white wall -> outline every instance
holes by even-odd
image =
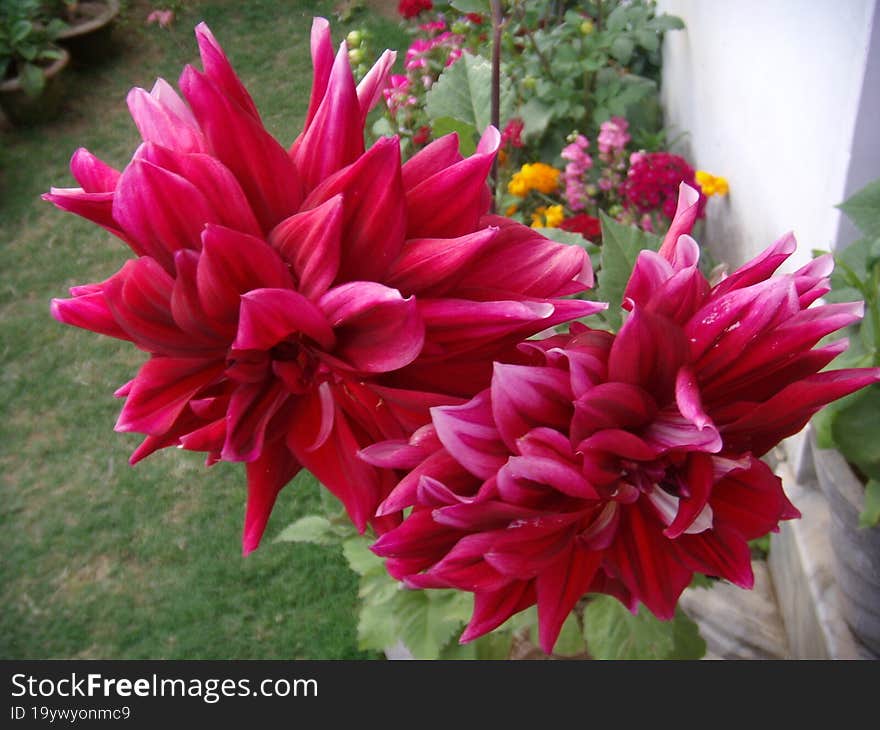
[[[682,17],[687,29],[667,33],[664,49],[663,102],[673,139],[677,131],[689,132],[680,145],[695,167],[728,177],[731,192],[727,199],[711,198],[702,241],[720,258],[736,266],[791,229],[800,243],[795,264],[808,260],[812,249],[847,243],[855,233],[842,225],[839,212],[833,207],[865,182],[880,176],[880,81],[880,40],[871,45],[872,21],[880,18],[876,0],[659,0],[659,9]]]

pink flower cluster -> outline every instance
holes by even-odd
[[[416,105],[419,101],[411,92],[411,82],[408,76],[396,74],[390,75],[389,85],[382,91],[383,97],[389,110],[392,115],[396,115],[400,110]]]
[[[616,153],[622,153],[631,138],[627,130],[629,125],[628,121],[624,118],[620,117],[612,117],[611,119],[604,122],[600,125],[600,129],[597,140],[600,158],[605,162],[610,162]]]
[[[408,71],[414,71],[424,69],[430,72],[432,68],[432,60],[443,67],[449,67],[462,56],[464,37],[449,31],[445,31],[431,37],[415,39],[406,51],[404,62],[404,68]],[[436,78],[429,73],[422,78],[422,82],[425,88],[430,88]],[[429,27],[439,26],[441,28],[446,26],[441,23],[431,23]]]
[[[523,148],[524,144],[521,136],[524,128],[524,123],[522,119],[514,117],[509,120],[502,131],[501,140],[501,147]]]
[[[589,140],[582,135],[578,134],[571,143],[564,148],[560,154],[562,158],[568,160],[564,171],[565,193],[567,203],[570,210],[575,212],[584,210],[590,197],[586,188],[585,173],[593,167],[593,160],[587,152],[589,145]]]
[[[659,209],[665,218],[672,221],[676,208],[677,193],[681,182],[699,190],[695,177],[695,172],[685,159],[680,156],[666,152],[655,152],[649,153],[639,152],[631,155],[629,170],[620,190],[625,208],[638,213],[648,213]],[[697,218],[703,217],[706,199],[701,193],[697,211]]]

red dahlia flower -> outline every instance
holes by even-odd
[[[408,440],[375,445],[363,453],[374,464],[409,470],[380,509],[380,514],[415,505],[401,525],[379,537],[372,550],[385,558],[390,573],[417,588],[451,587],[475,593],[474,615],[461,640],[467,641],[492,630],[514,613],[537,602],[542,648],[550,652],[567,615],[586,592],[614,594],[634,611],[640,601],[660,618],[672,618],[679,596],[696,572],[723,577],[746,589],[753,584],[748,541],[777,528],[779,521],[798,516],[777,478],[760,457],[783,438],[798,431],[822,405],[880,379],[880,368],[817,372],[843,350],[840,342],[812,349],[823,336],[858,319],[860,304],[807,307],[827,290],[832,259],[823,256],[793,274],[768,278],[795,248],[789,235],[712,288],[697,268],[698,247],[687,234],[696,215],[697,192],[684,186],[678,213],[660,253],[641,252],[627,291],[629,317],[617,336],[574,324],[570,334],[524,344],[534,357],[531,365],[496,364],[490,388],[463,405],[432,408],[432,421]]]
[[[432,0],[401,0],[398,4],[398,14],[405,19],[410,19],[415,17],[424,11],[429,11],[433,9],[433,4]]]
[[[458,402],[485,387],[493,362],[524,337],[597,308],[559,298],[591,284],[590,260],[576,248],[554,243],[507,219],[485,216],[490,197],[485,181],[500,139],[490,126],[472,157],[461,159],[455,134],[434,141],[401,167],[398,139],[389,137],[364,150],[364,119],[381,94],[395,56],[389,50],[356,88],[344,43],[334,57],[327,21],[315,20],[311,40],[314,81],[304,129],[288,152],[264,129],[254,103],[206,26],[196,30],[204,71],[186,67],[179,84],[188,105],[161,79],[150,92],[135,88],[127,100],[144,141],[121,174],[81,148],[70,165],[81,188],[54,189],[45,197],[59,207],[86,217],[123,239],[137,256],[104,282],[72,288],[73,299],[53,301],[52,313],[61,321],[132,342],[151,356],[132,380],[117,392],[126,398],[116,429],[147,434],[131,463],[169,445],[207,452],[209,459],[247,463],[248,497],[243,540],[245,554],[258,545],[278,492],[304,465],[343,501],[353,521],[363,530],[394,482],[356,457],[357,450],[379,440],[405,437],[428,417],[427,407]]]
[[[566,218],[560,223],[559,227],[564,230],[579,233],[588,239],[592,241],[601,237],[601,223],[599,219],[584,213],[580,213]]]

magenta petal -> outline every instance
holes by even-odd
[[[206,24],[202,22],[197,25],[195,31],[203,67],[205,74],[225,96],[237,103],[240,108],[259,121],[259,114],[251,97],[233,69],[221,47]]]
[[[516,581],[503,588],[493,591],[480,591],[475,593],[473,614],[469,623],[460,638],[460,643],[467,643],[495,629],[514,614],[534,604],[535,598],[532,583],[527,581]]]
[[[293,281],[287,268],[276,251],[262,240],[221,226],[206,226],[202,238],[202,251],[198,266],[197,279],[199,294],[206,313],[212,318],[221,322],[236,322],[238,317],[241,295],[255,289],[292,289]]]
[[[676,257],[676,250],[680,236],[690,233],[695,222],[699,209],[700,193],[682,181],[679,188],[679,194],[676,211],[671,224],[664,238],[659,254],[672,263]]]
[[[497,235],[499,229],[490,227],[456,238],[433,238],[413,239],[406,242],[399,256],[390,269],[387,276],[387,283],[404,291],[431,297],[441,296],[455,286],[468,270],[468,265],[484,251]]]
[[[630,299],[641,307],[645,307],[650,300],[653,293],[674,276],[675,271],[669,261],[659,254],[649,250],[643,250],[639,254],[624,293],[624,301]]]
[[[139,249],[156,260],[169,272],[174,271],[173,254],[177,249],[200,249],[200,237],[204,224],[218,221],[206,198],[194,185],[182,177],[142,159],[134,159],[121,176],[113,202],[113,217],[128,237],[136,243]]]
[[[75,179],[86,193],[104,193],[114,191],[120,176],[120,172],[90,153],[86,148],[78,148],[71,157],[70,168]]]
[[[718,297],[735,289],[742,289],[765,280],[796,250],[797,244],[793,233],[789,232],[754,258],[739,268],[720,282],[713,290],[713,297]]]
[[[221,455],[224,460],[249,462],[256,459],[262,454],[270,420],[291,398],[280,382],[273,380],[261,382],[240,384],[235,390],[230,398],[227,414],[227,423],[226,438]]]
[[[500,142],[500,133],[492,126],[486,129],[475,154],[433,175],[406,191],[406,202],[409,213],[406,238],[430,237],[457,237],[477,229],[479,218],[487,211],[486,180]]]
[[[176,276],[174,282],[171,299],[171,313],[175,323],[185,332],[201,340],[213,340],[218,348],[226,350],[231,332],[206,314],[199,295],[197,281],[198,262],[200,257],[196,251],[180,250],[175,253]]]
[[[291,266],[300,293],[307,298],[316,299],[328,289],[334,280],[340,266],[343,213],[343,195],[336,195],[312,210],[296,214],[281,222],[270,234],[269,242]]]
[[[702,405],[699,388],[694,371],[687,366],[680,369],[676,377],[675,392],[676,403],[680,412],[685,418],[693,423],[696,428],[701,429],[713,425],[711,419],[705,412]]]
[[[242,295],[238,329],[233,347],[242,350],[269,350],[295,333],[301,333],[309,337],[325,349],[331,348],[335,341],[333,331],[322,313],[312,302],[290,289],[264,288],[250,291]]]
[[[680,559],[691,569],[702,573],[721,577],[746,590],[754,587],[754,577],[751,564],[751,552],[747,542],[737,532],[721,527],[714,528],[694,535],[683,535],[674,542]]]
[[[357,87],[357,96],[360,109],[360,128],[364,127],[368,113],[379,102],[383,90],[387,85],[388,77],[396,59],[396,52],[386,49]]]
[[[82,188],[53,188],[41,197],[62,210],[76,214],[101,226],[109,232],[125,241],[132,249],[136,255],[144,255],[144,250],[135,242],[131,241],[121,229],[114,219],[112,211],[114,192],[98,193],[85,193]]]
[[[564,623],[578,601],[587,591],[602,561],[602,552],[584,550],[573,547],[564,558],[557,560],[537,577],[536,584],[539,631],[539,642],[543,651],[547,654],[551,653]]]
[[[103,292],[100,291],[68,299],[52,299],[50,310],[53,317],[60,322],[124,340],[132,340],[131,336],[121,328],[114,318],[106,302]]]
[[[571,419],[571,397],[568,374],[556,368],[512,365],[495,363],[491,387],[492,411],[498,431],[510,449],[515,450],[517,439],[540,425],[563,429]]]
[[[685,478],[688,494],[679,498],[678,511],[672,523],[665,529],[663,534],[670,539],[677,538],[686,532],[705,508],[709,500],[714,482],[713,463],[712,457],[701,453],[691,454],[688,460]]]
[[[153,357],[143,365],[134,381],[114,429],[122,432],[133,431],[155,435],[160,435],[169,429],[190,401],[202,389],[216,382],[222,374],[225,363],[200,359],[188,359]]]
[[[577,442],[600,430],[609,428],[636,429],[650,422],[657,413],[657,404],[647,392],[637,386],[616,382],[605,382],[588,389],[574,403],[574,416],[571,423],[571,434],[573,441]]]
[[[464,405],[431,408],[432,418],[437,434],[444,446],[457,461],[475,476],[486,479],[493,475],[505,463],[508,452],[493,422],[489,393],[485,390]]]
[[[158,79],[150,93],[141,88],[132,88],[127,97],[128,107],[144,142],[150,142],[178,152],[203,152],[205,148],[205,140],[191,111],[168,83],[162,79]]]
[[[332,289],[321,297],[319,306],[335,331],[337,343],[332,355],[351,365],[354,369],[365,372],[386,372],[400,368],[413,361],[421,351],[425,336],[424,325],[413,297],[404,299],[397,290],[374,282],[351,282]]]
[[[580,499],[593,500],[599,499],[600,495],[584,478],[580,470],[570,463],[560,459],[543,457],[527,456],[514,456],[509,458],[503,469],[512,477],[516,479],[524,479],[541,485],[550,487],[566,495]]]
[[[313,80],[309,105],[304,128],[308,128],[317,111],[319,106],[325,95],[331,71],[334,61],[334,54],[329,23],[325,18],[315,17],[312,23],[310,38],[310,49],[313,67]]]
[[[538,576],[564,555],[571,545],[576,529],[575,525],[582,517],[581,513],[563,515],[549,515],[512,526],[498,532],[492,548],[486,554],[485,558],[488,563],[504,574],[516,579],[526,580]]]
[[[331,70],[324,95],[314,115],[293,148],[292,158],[301,174],[306,189],[312,189],[334,173],[355,161],[364,152],[363,129],[359,103],[345,43],[340,46]]]
[[[463,159],[459,153],[459,142],[457,133],[450,133],[430,143],[416,153],[403,165],[402,172],[403,185],[407,192],[436,174],[441,172],[459,162]]]
[[[208,78],[191,67],[187,67],[181,76],[180,86],[191,107],[208,142],[209,151],[233,173],[241,185],[263,231],[268,232],[279,222],[297,210],[302,197],[301,183],[295,166],[284,149],[251,114],[243,109],[237,101],[228,97]]]
[[[310,194],[303,204],[303,210],[311,209],[342,193],[344,204],[343,229],[346,233],[340,262],[339,281],[377,280],[384,281],[386,271],[399,254],[404,242],[406,226],[406,211],[401,179],[399,141],[395,138],[381,138],[352,164],[331,176]]]
[[[267,448],[259,458],[247,464],[248,493],[242,541],[242,555],[247,555],[256,549],[259,545],[279,491],[300,471],[300,465],[287,448],[282,439],[272,446],[271,450]]]

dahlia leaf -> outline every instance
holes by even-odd
[[[635,659],[639,660],[698,659],[705,654],[705,643],[700,636],[697,625],[678,608],[674,619],[670,621],[660,621],[641,605],[636,615],[631,614],[618,600],[609,595],[592,596],[584,612],[584,635],[587,641],[587,650],[594,659],[605,660],[618,660]]]
[[[553,649],[553,653],[562,656],[574,656],[582,653],[586,650],[585,641],[577,617],[574,613],[570,613],[563,624]]]
[[[625,289],[640,251],[647,250],[657,251],[660,247],[661,239],[655,235],[642,231],[638,228],[618,223],[605,213],[600,211],[602,234],[601,268],[598,274],[598,284],[594,295],[597,300],[609,302],[609,309],[600,314],[615,332],[620,328],[622,319],[620,309]]]
[[[875,180],[860,190],[843,203],[838,206],[855,224],[862,232],[869,236],[880,234],[880,180]]]
[[[864,508],[860,515],[859,524],[859,528],[868,528],[876,526],[880,523],[880,480],[874,479],[870,479],[866,485],[865,494],[865,503]]]
[[[864,437],[876,429],[877,415],[880,410],[880,385],[874,385],[859,392],[845,407],[838,411],[831,425],[831,434],[834,444],[848,461],[858,466],[869,478],[880,479],[880,439]]]
[[[426,96],[426,111],[431,121],[447,117],[472,125],[481,134],[491,122],[491,64],[487,59],[465,52],[458,62],[446,68]],[[508,78],[502,78],[501,85],[500,123],[504,124],[510,116],[513,99],[513,90]]]
[[[435,139],[454,132],[457,134],[459,143],[459,152],[463,157],[467,157],[473,154],[476,149],[476,136],[477,132],[476,127],[472,124],[449,116],[445,116],[432,120],[431,126],[432,135]]]
[[[364,576],[379,568],[384,572],[383,560],[372,553],[369,549],[368,541],[362,537],[358,536],[345,541],[343,544],[343,553],[351,569],[359,575]]]
[[[454,591],[424,591],[402,590],[397,593],[392,605],[394,613],[400,625],[400,638],[416,659],[438,659],[444,646],[464,625],[471,613],[472,601],[470,594]]]
[[[308,543],[327,546],[336,544],[338,538],[329,519],[319,515],[308,515],[301,518],[282,530],[274,540],[278,542],[285,542]]]

